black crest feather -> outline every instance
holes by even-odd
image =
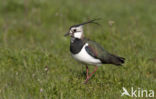
[[[98,25],[101,25],[98,23],[94,21],[99,20],[101,19],[99,18],[91,20],[90,20],[86,22],[81,23],[76,25],[71,26],[71,29],[73,27],[77,27],[83,25],[91,23]]]

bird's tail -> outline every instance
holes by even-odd
[[[118,66],[120,66],[125,62],[125,58],[114,55],[112,55],[112,63]]]

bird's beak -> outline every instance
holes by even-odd
[[[68,32],[63,36],[67,36],[71,33]]]

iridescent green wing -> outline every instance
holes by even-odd
[[[124,64],[124,61],[125,59],[121,57],[111,54],[104,49],[104,48],[94,41],[88,40],[86,38],[86,43],[88,43],[88,47],[87,45],[86,48],[85,48],[88,53],[95,58],[100,59],[102,63],[110,64],[121,65],[123,62]]]

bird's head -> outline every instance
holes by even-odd
[[[83,26],[71,26],[69,30],[70,31],[66,33],[65,36],[71,35],[69,36],[76,38],[80,38],[78,39],[82,38],[83,34]]]
[[[95,20],[89,20],[91,21],[84,22],[80,24],[74,25],[69,28],[69,31],[63,36],[72,36],[70,37],[81,39],[83,36],[83,25],[91,23],[97,24],[100,25],[94,21],[98,19],[93,19]]]

